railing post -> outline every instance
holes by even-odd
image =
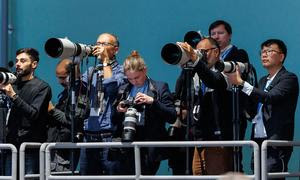
[[[22,180],[26,179],[25,178],[25,150],[28,145],[30,149],[31,148],[36,148],[41,146],[41,143],[35,142],[24,142],[26,143],[22,143],[19,150],[19,178]]]
[[[253,150],[254,166],[254,170],[255,180],[260,180],[260,154],[259,147],[257,143],[253,142],[252,144],[253,146]]]
[[[45,150],[47,146],[50,143],[43,143],[40,148],[39,164],[40,180],[45,180]]]
[[[135,145],[134,148],[135,154],[134,152],[135,158],[135,166],[136,180],[139,180],[141,175],[141,167],[140,152],[140,147],[137,145]]]

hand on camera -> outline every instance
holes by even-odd
[[[118,104],[117,109],[117,111],[120,112],[126,112],[128,107],[127,108],[124,102],[125,101],[122,101]]]
[[[145,94],[139,92],[139,94],[138,92],[134,101],[136,104],[152,104],[154,100],[152,97]]]
[[[197,60],[198,57],[194,49],[186,42],[177,42],[176,44],[182,47],[185,51],[187,55],[193,62]]]
[[[244,81],[243,80],[241,77],[240,73],[240,69],[238,65],[236,67],[236,71],[232,73],[226,73],[227,77],[228,77],[228,81],[232,84],[235,85],[239,85],[243,84]]]
[[[4,91],[5,92],[7,96],[12,97],[16,95],[16,94],[11,85],[12,84],[4,84],[2,85],[1,83],[0,88],[0,89]]]
[[[102,61],[103,63],[106,62],[106,64],[109,60],[109,58],[107,50],[104,46],[99,45],[95,45],[97,46],[94,46],[94,49],[92,54]]]

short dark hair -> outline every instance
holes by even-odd
[[[280,50],[284,55],[283,63],[287,55],[287,48],[285,44],[282,40],[276,39],[269,39],[267,40],[261,44],[261,49],[263,49],[263,47],[268,47],[272,45],[272,44],[276,44],[279,48]]]
[[[22,49],[18,49],[16,52],[16,56],[17,56],[22,53],[25,53],[29,55],[32,61],[35,61],[39,62],[39,53],[36,49],[32,48],[20,48]]]
[[[209,30],[209,35],[211,35],[211,30],[215,28],[220,25],[224,25],[225,29],[228,33],[228,34],[232,34],[232,29],[229,23],[223,20],[218,20],[216,21],[211,24],[210,23]]]

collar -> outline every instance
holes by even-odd
[[[233,46],[234,45],[230,44],[222,50],[221,51],[221,56],[220,56],[223,61],[227,56],[233,47]]]
[[[221,49],[221,54],[226,51],[232,48],[233,46],[234,45],[230,44],[227,46],[222,50]]]
[[[279,68],[276,73],[271,77],[270,76],[270,75],[267,76],[267,80],[271,80],[271,81],[275,78],[278,73],[282,68],[281,66],[280,70]]]

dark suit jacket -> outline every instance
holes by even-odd
[[[199,120],[195,122],[195,140],[233,140],[233,134],[232,111],[232,107],[231,103],[230,93],[227,89],[227,84],[223,74],[220,72],[215,72],[208,68],[204,62],[199,61],[194,70],[205,85],[207,87],[214,89],[214,91],[206,92],[201,99],[200,106]],[[221,132],[221,135],[216,134],[217,130]]]
[[[263,103],[263,119],[265,128],[267,133],[268,139],[277,140],[292,140],[294,133],[294,121],[295,113],[299,91],[298,79],[296,75],[292,73],[287,71],[283,66],[282,68],[275,77],[267,89],[269,91],[265,93],[264,89],[267,81],[267,76],[264,76],[259,82],[259,88],[254,88],[250,96],[252,100]],[[254,135],[252,130],[252,132],[252,138]]]

